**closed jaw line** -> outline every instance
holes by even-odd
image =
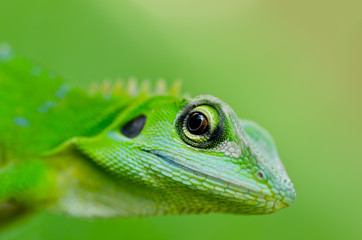
[[[199,170],[193,168],[184,164],[178,163],[176,158],[176,160],[174,160],[167,156],[166,157],[167,153],[155,150],[145,150],[145,152],[150,153],[165,161],[170,164],[173,164],[179,167],[187,170],[207,177],[212,179],[216,181],[222,182],[229,185],[251,192],[258,193],[258,194],[262,193],[264,195],[269,196],[267,195],[272,195],[269,189],[263,189],[258,186],[248,183],[250,182],[249,178],[248,178],[240,176],[237,177],[241,180],[239,181],[234,181],[237,179],[224,179],[222,176],[218,177],[211,175],[213,174],[209,174],[206,172],[202,172]]]

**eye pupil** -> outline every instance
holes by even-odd
[[[205,133],[208,129],[208,121],[204,114],[203,114],[199,112],[195,112],[191,114],[187,122],[187,127],[191,134],[200,135]]]
[[[195,115],[191,116],[189,123],[189,125],[188,125],[190,130],[194,131],[201,127],[204,120],[204,119],[203,115],[199,114],[193,114]]]

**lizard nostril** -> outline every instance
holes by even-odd
[[[257,171],[256,175],[258,179],[263,180],[265,180],[265,176],[263,172],[259,170],[260,171]]]

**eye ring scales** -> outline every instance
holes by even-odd
[[[216,105],[215,106],[210,103],[200,103],[199,105],[193,104],[188,106],[186,105],[183,110],[179,113],[177,117],[175,126],[178,133],[183,141],[189,145],[199,148],[214,148],[220,143],[225,140],[228,130],[228,125],[226,117],[221,108]]]

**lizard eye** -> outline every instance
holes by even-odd
[[[209,105],[201,105],[189,110],[185,112],[179,118],[176,127],[180,136],[183,141],[192,146],[202,148],[210,148],[216,146],[220,141],[225,126],[222,125],[224,121],[220,116],[219,112],[213,107]]]
[[[209,126],[208,121],[205,115],[200,112],[193,112],[189,117],[186,124],[187,128],[187,130],[191,133],[195,135],[201,135],[207,132]]]

